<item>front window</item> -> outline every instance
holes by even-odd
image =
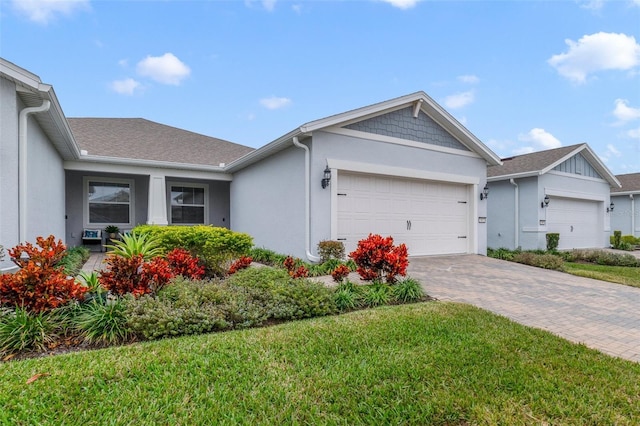
[[[206,207],[207,195],[205,185],[189,184],[172,184],[170,187],[170,204],[171,215],[170,220],[172,224],[206,224]]]
[[[90,178],[85,180],[86,196],[86,216],[88,225],[106,225],[110,224],[125,225],[131,225],[132,205],[132,182],[128,180],[109,179],[97,178]]]

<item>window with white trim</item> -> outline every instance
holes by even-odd
[[[107,225],[111,224],[116,225],[131,226],[133,213],[133,181],[126,179],[102,178],[85,178],[84,181],[85,192],[84,197],[85,203],[85,223],[88,225]]]
[[[208,203],[208,186],[200,184],[188,183],[172,183],[170,186],[170,216],[169,220],[171,224],[186,224],[184,225],[205,224],[208,222],[208,211],[207,207]]]

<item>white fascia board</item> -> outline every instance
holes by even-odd
[[[263,159],[285,148],[287,145],[292,144],[292,138],[303,134],[299,127],[283,136],[233,161],[224,167],[224,171],[231,173],[235,172],[239,170]]]
[[[487,177],[487,182],[493,182],[512,179],[516,179],[530,177],[539,176],[541,172],[535,171],[527,171],[529,172],[524,172],[505,175],[495,176],[491,177]]]
[[[640,194],[640,190],[632,190],[630,191],[616,192],[612,192],[610,193],[610,197],[624,196],[635,195]]]
[[[125,159],[121,158],[90,156],[82,156],[82,159],[78,161],[64,161],[64,170],[77,171],[98,172],[137,175],[147,175],[153,172],[162,175],[183,178],[193,178],[213,180],[228,181],[232,181],[232,175],[226,172],[225,168],[214,166],[199,165],[142,160]]]
[[[45,93],[52,106],[49,110],[49,112],[52,116],[52,118],[58,129],[62,138],[62,142],[71,152],[73,156],[73,159],[79,159],[81,154],[80,149],[68,124],[68,122],[52,86],[48,85],[41,85],[44,86],[48,86],[46,90],[41,92]]]
[[[42,82],[40,78],[36,75],[10,62],[0,58],[0,74],[2,74],[8,78],[18,83],[36,90],[39,90],[39,86]]]
[[[407,168],[360,162],[328,158],[327,163],[330,169],[342,170],[352,172],[356,172],[380,175],[429,180],[465,184],[479,184],[480,178],[476,176],[461,175]]]
[[[374,115],[382,111],[390,110],[416,101],[426,96],[425,92],[416,92],[411,94],[359,108],[320,119],[309,122],[300,126],[300,130],[306,133],[347,122],[351,122],[355,120],[361,120],[365,117]]]

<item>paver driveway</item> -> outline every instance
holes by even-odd
[[[574,342],[578,342],[611,355],[640,362],[640,289],[571,275],[476,255],[463,255],[442,257],[411,257],[408,273],[422,282],[427,293],[436,299],[468,303],[507,317],[522,324],[546,330]]]

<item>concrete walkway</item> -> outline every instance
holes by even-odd
[[[89,272],[102,270],[105,266],[103,262],[106,256],[106,252],[91,252],[89,258],[83,266],[81,270],[84,272]]]
[[[608,354],[640,363],[640,288],[605,282],[476,255],[411,258],[408,274],[420,280],[429,295],[440,300],[468,303],[504,316],[522,324],[546,330],[574,342],[580,343]]]

